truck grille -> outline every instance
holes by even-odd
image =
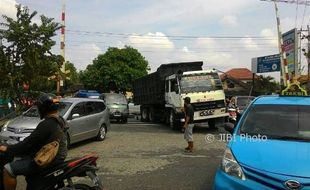
[[[218,100],[216,101],[205,102],[191,103],[192,107],[193,105],[194,111],[206,110],[211,109],[213,109],[221,108],[225,107],[225,105],[224,100]]]

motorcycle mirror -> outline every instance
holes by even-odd
[[[224,123],[224,127],[226,131],[227,131],[231,134],[233,134],[234,128],[234,124],[230,123]]]

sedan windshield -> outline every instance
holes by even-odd
[[[310,140],[310,116],[310,106],[302,106],[280,105],[255,105],[257,106],[252,106],[245,117],[241,122],[241,126],[240,131],[241,134],[258,135],[264,135],[268,138],[280,139],[285,140]]]
[[[29,110],[24,113],[24,116],[29,117],[39,117],[39,114],[36,106],[34,106],[29,109]]]
[[[69,108],[70,107],[72,103],[64,102],[60,102],[58,110],[60,115],[63,116]],[[29,117],[39,117],[39,114],[36,106],[31,107],[28,111],[27,110],[24,114],[24,116]]]
[[[181,86],[181,90],[183,93],[196,92],[203,92],[217,90],[221,90],[222,88],[222,84],[219,77],[217,73],[202,73],[204,74],[199,74],[187,75],[183,76],[181,80],[180,81]]]

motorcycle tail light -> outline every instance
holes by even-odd
[[[229,115],[234,116],[236,116],[236,112],[229,112]]]

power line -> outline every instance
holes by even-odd
[[[298,4],[305,4],[306,6],[310,6],[310,2],[309,2],[306,0],[262,0],[260,1],[273,2],[280,2],[293,4],[297,3]]]
[[[88,34],[97,35],[117,36],[126,37],[152,38],[173,38],[177,38],[173,40],[180,39],[255,39],[274,40],[275,38],[271,36],[270,37],[254,36],[192,36],[180,35],[176,35],[154,36],[146,34],[135,34],[123,33],[103,32],[88,31],[76,30],[67,30],[67,32],[79,35],[90,35]]]
[[[172,43],[164,43],[148,42],[149,43],[141,42],[119,42],[122,43],[125,45],[128,44],[132,44],[137,45],[141,44],[145,46],[169,46],[170,48],[171,44]],[[107,44],[107,42],[105,41],[99,41],[83,40],[67,40],[67,42],[78,43],[92,43],[103,44]],[[252,43],[242,44],[245,45],[271,45],[271,43],[258,43],[254,42]],[[245,43],[241,41],[237,43],[236,42],[230,43],[235,45],[236,44]],[[229,45],[229,43],[224,43],[227,45]],[[219,44],[222,45],[224,44]],[[206,45],[208,45],[207,43]]]
[[[211,46],[203,48],[200,48],[192,47],[198,49],[223,48],[241,48],[250,46],[257,47],[265,48],[272,47],[272,48],[277,46],[267,43],[263,43],[265,44],[248,44],[244,45],[240,44],[233,44],[221,45],[221,47]],[[102,45],[99,47],[113,47],[117,46],[117,47],[121,46],[132,45],[137,45],[138,47],[149,48],[165,48],[169,49],[174,47],[167,44],[154,44],[136,43],[126,43],[128,44],[123,44],[119,45],[115,44],[106,45]],[[85,44],[81,45],[68,43],[68,46],[83,47],[84,47]],[[182,46],[182,48],[184,47],[191,48],[191,46]]]
[[[227,51],[232,51],[230,50],[239,51],[260,51],[273,50],[277,47],[267,47],[262,50],[263,49],[256,49],[258,50],[252,49],[247,49],[247,47],[224,47],[226,48],[187,48],[191,50],[189,51],[196,50],[207,50],[207,51],[211,50],[215,50],[222,51],[220,50]],[[81,48],[77,47],[70,47],[67,49],[72,50],[92,50],[92,48],[82,47]],[[182,48],[175,48],[172,50],[185,50]],[[169,50],[169,48],[160,48],[163,49]],[[248,48],[252,48],[250,47],[248,47]],[[144,51],[143,49],[142,51]]]

